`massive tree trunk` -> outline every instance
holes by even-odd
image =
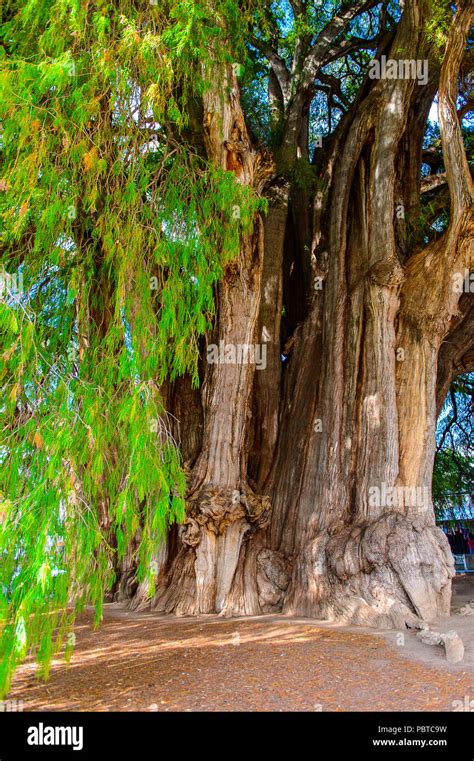
[[[470,177],[460,145],[452,90],[464,45],[450,38],[440,81],[440,120],[450,186],[458,201],[453,203],[450,227],[443,238],[411,256],[403,268],[397,254],[396,227],[396,160],[407,128],[406,117],[414,87],[405,80],[374,85],[351,125],[336,170],[331,196],[329,230],[330,265],[324,288],[324,308],[316,300],[311,317],[314,327],[301,332],[293,352],[303,358],[295,386],[290,386],[288,425],[292,427],[290,441],[296,433],[295,415],[307,433],[306,446],[299,448],[301,463],[286,465],[285,450],[276,462],[274,488],[273,547],[295,558],[291,584],[284,602],[284,612],[335,618],[360,623],[401,626],[449,613],[452,559],[445,535],[436,528],[430,494],[435,442],[437,362],[439,348],[448,331],[459,297],[452,291],[452,274],[469,265],[469,210],[473,201]],[[408,58],[420,58],[419,30],[424,26],[414,6],[401,22],[393,50],[404,48]],[[322,365],[308,393],[307,341],[313,352],[318,351]],[[459,14],[459,23],[467,33],[468,11]],[[322,320],[322,346],[317,350],[316,335]]]
[[[255,363],[246,359],[241,363],[231,354],[241,347],[255,347],[259,342],[258,327],[263,259],[263,220],[257,216],[251,232],[242,236],[240,259],[228,266],[217,293],[218,315],[213,334],[207,342],[217,347],[216,362],[206,364],[202,389],[203,425],[201,451],[189,475],[186,522],[181,528],[172,554],[162,553],[158,589],[153,605],[156,609],[181,615],[226,611],[257,612],[255,571],[248,573],[246,566],[253,561],[246,558],[248,539],[268,523],[270,503],[267,497],[255,494],[247,481],[249,434]],[[261,157],[251,147],[238,98],[237,82],[229,67],[223,87],[204,94],[204,111],[207,156],[220,167],[234,171],[239,182],[260,190]]]
[[[267,365],[261,376],[250,363],[206,365],[202,396],[203,427],[199,453],[189,475],[188,516],[183,528],[171,534],[157,566],[158,585],[152,608],[183,615],[216,612],[228,615],[275,611],[380,626],[415,626],[449,612],[453,563],[447,539],[435,524],[431,495],[436,419],[440,396],[466,351],[465,327],[473,322],[468,305],[458,309],[460,295],[452,286],[453,275],[472,265],[472,185],[455,108],[457,81],[472,13],[464,4],[458,11],[440,72],[434,61],[426,91],[421,92],[413,79],[365,81],[357,106],[342,121],[319,164],[321,182],[313,194],[311,218],[306,196],[290,185],[287,174],[277,171],[266,191],[271,206],[265,221],[256,217],[253,231],[243,238],[240,260],[228,268],[218,293],[218,316],[210,342],[237,345],[267,342]],[[422,248],[411,226],[419,210],[423,130],[439,77],[440,126],[451,206],[448,231]],[[208,157],[227,168],[229,151],[238,155],[238,180],[262,191],[261,155],[251,147],[239,102],[237,84],[228,71],[231,87],[222,95],[207,92],[204,105]],[[425,59],[432,55],[423,30],[431,7],[422,0],[408,3],[388,53],[392,58]],[[289,262],[301,269],[305,296],[318,278],[310,303],[297,310],[285,270]],[[285,366],[281,366],[281,308],[302,320],[293,330]],[[301,109],[297,120],[292,111],[286,122],[298,136],[305,118]],[[312,239],[311,253],[307,251],[308,234]]]

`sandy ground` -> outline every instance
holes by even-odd
[[[455,664],[447,664],[445,656],[444,648],[424,645],[414,632],[406,631],[403,645],[400,641],[399,633],[394,631],[380,633],[388,643],[396,646],[402,656],[429,666],[439,667],[451,674],[463,672],[472,676],[474,672],[474,574],[457,576],[453,584],[453,592],[450,617],[437,619],[429,626],[432,630],[443,632],[453,630],[457,632],[463,641],[465,648],[465,653],[462,662]],[[471,698],[474,699],[474,688],[471,688]],[[473,612],[466,616],[468,610]]]
[[[463,639],[466,650],[464,660],[458,664],[447,664],[442,648],[423,645],[412,631],[379,631],[342,626],[306,619],[290,619],[282,616],[224,619],[213,616],[190,619],[131,612],[116,604],[107,604],[103,624],[98,632],[91,631],[89,614],[81,618],[76,627],[76,649],[69,667],[60,659],[53,663],[50,679],[46,684],[38,682],[34,674],[34,664],[26,662],[18,671],[9,698],[23,701],[24,711],[112,711],[384,711],[391,710],[452,711],[458,700],[468,704],[474,697],[474,616],[461,615],[458,611],[474,598],[474,578],[456,578],[452,617],[433,626],[440,632],[455,629]]]

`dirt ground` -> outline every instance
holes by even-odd
[[[34,674],[34,664],[27,662],[17,672],[9,699],[23,700],[24,711],[392,711],[402,710],[427,711],[453,710],[453,702],[474,699],[473,665],[474,661],[474,617],[459,613],[474,597],[474,578],[456,578],[452,618],[436,623],[437,630],[455,629],[463,638],[466,650],[464,660],[456,665],[447,664],[442,648],[423,645],[411,630],[379,632],[305,619],[291,619],[281,616],[227,619],[211,616],[190,619],[131,612],[116,604],[107,604],[103,624],[98,632],[92,632],[89,614],[81,618],[76,627],[76,649],[69,667],[60,659],[54,661],[48,683],[39,683]]]

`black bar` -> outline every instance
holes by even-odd
[[[20,761],[24,758],[39,759],[58,758],[138,761],[147,756],[154,759],[163,754],[185,754],[188,758],[224,756],[262,752],[267,757],[274,751],[279,757],[289,752],[292,759],[304,754],[313,761],[330,756],[337,759],[361,754],[361,758],[440,759],[472,759],[472,719],[469,708],[460,712],[307,713],[138,713],[34,712],[0,713],[0,761]],[[33,745],[28,743],[28,737],[32,741],[70,742],[78,747],[75,751],[71,745]],[[64,729],[56,734],[56,727]]]

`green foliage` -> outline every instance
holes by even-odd
[[[438,452],[435,459],[432,486],[433,500],[438,517],[445,517],[446,512],[455,507],[462,515],[462,508],[472,500],[472,485],[474,481],[474,462],[472,458],[455,449],[446,448]]]
[[[430,0],[431,10],[431,15],[426,27],[425,35],[428,43],[433,44],[440,59],[446,44],[451,26],[452,22],[452,14],[451,3],[441,0]]]
[[[432,487],[434,504],[437,515],[444,518],[454,511],[454,515],[462,516],[464,510],[472,505],[474,476],[474,421],[472,413],[472,400],[474,396],[474,375],[470,373],[456,377],[452,383],[437,424],[437,450],[435,458]]]
[[[98,623],[105,591],[113,586],[118,566],[132,551],[138,564],[138,579],[147,579],[153,593],[151,558],[170,523],[184,520],[185,474],[167,417],[162,383],[189,372],[197,384],[198,339],[213,321],[215,285],[228,262],[238,255],[241,232],[249,230],[260,202],[230,174],[211,165],[184,139],[198,98],[219,80],[224,64],[243,58],[241,4],[232,0],[220,2],[160,2],[156,6],[123,0],[114,3],[53,0],[6,3],[0,37],[4,47],[0,55],[1,119],[0,172],[1,262],[7,273],[21,275],[24,290],[0,300],[0,376],[2,388],[2,423],[0,497],[0,694],[6,694],[14,668],[30,650],[35,654],[45,677],[53,655],[68,641],[74,617],[87,603],[95,606]]]
[[[292,176],[293,181],[296,188],[304,190],[310,190],[321,185],[321,182],[317,176],[317,171],[314,166],[301,159],[297,159],[294,165]]]

